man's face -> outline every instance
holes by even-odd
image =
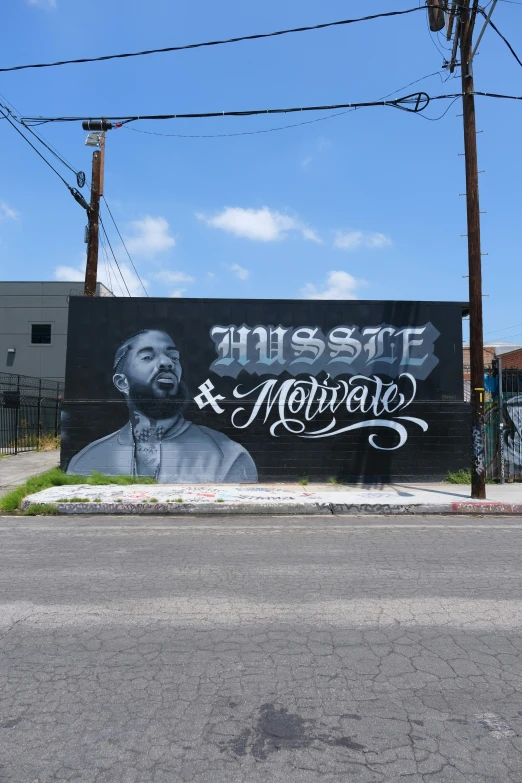
[[[139,335],[132,340],[132,346],[128,351],[125,357],[120,370],[114,377],[115,383],[120,390],[124,390],[121,385],[126,381],[127,386],[125,390],[131,399],[140,399],[147,398],[160,401],[175,398],[179,390],[182,371],[179,359],[179,353],[171,338],[166,333],[152,330]]]

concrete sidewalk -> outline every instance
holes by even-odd
[[[438,483],[425,483],[364,486],[310,483],[310,485],[265,483],[242,485],[117,485],[93,486],[85,484],[51,488],[27,497],[22,504],[24,509],[32,503],[57,503],[59,513],[70,514],[220,514],[311,514],[315,515],[350,514],[522,514],[522,484],[488,485],[486,501],[471,501],[469,486]]]
[[[39,474],[59,465],[60,455],[59,450],[53,450],[51,451],[35,451],[21,452],[15,455],[10,455],[0,459],[0,495],[2,495],[16,486],[22,484],[29,478]]]

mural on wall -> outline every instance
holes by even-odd
[[[68,473],[88,476],[93,470],[109,475],[132,475],[152,477],[163,483],[218,482],[257,482],[257,472],[253,460],[245,449],[220,432],[194,424],[184,418],[183,414],[188,402],[188,390],[183,380],[179,351],[169,334],[158,330],[143,330],[125,340],[116,350],[112,372],[113,384],[125,398],[129,414],[129,422],[117,432],[95,441],[86,447],[69,462]]]
[[[505,452],[504,456],[509,465],[514,468],[514,472],[519,473],[522,466],[522,396],[518,395],[510,398],[505,402],[504,407],[506,422],[505,447]]]
[[[71,298],[64,408],[62,464],[72,474],[89,475],[94,469],[108,475],[150,476],[167,483],[255,482],[260,478],[380,477],[383,481],[405,476],[440,475],[465,463],[469,449],[465,440],[468,410],[462,400],[461,305],[457,303],[310,302],[247,300],[136,300]],[[101,366],[95,346],[104,354]],[[102,338],[98,344],[92,337],[93,332]]]

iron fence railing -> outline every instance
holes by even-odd
[[[57,439],[60,433],[60,408],[63,395],[63,385],[59,382],[22,375],[0,372],[0,454],[15,454],[19,452],[39,449],[46,440]]]

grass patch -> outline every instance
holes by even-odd
[[[299,479],[298,483],[303,486],[307,486],[309,482],[307,477],[302,477],[304,478]]]
[[[49,433],[45,433],[41,435],[37,449],[39,451],[49,451],[56,450],[60,448],[61,441],[60,436],[56,436]]]
[[[336,485],[340,483],[338,479],[332,476],[331,476],[327,478],[327,483],[332,485]]]
[[[25,515],[33,516],[38,515],[56,515],[58,512],[58,508],[56,504],[52,503],[34,503],[29,505],[27,509],[25,509],[24,514]]]
[[[218,499],[214,502],[223,503],[224,501],[224,500],[220,498]]]
[[[157,503],[159,502],[157,498],[151,498],[150,500],[149,498],[149,503]]]
[[[150,477],[116,476],[106,476],[98,472],[94,472],[89,476],[67,475],[57,467],[28,479],[25,483],[4,495],[0,500],[0,511],[11,512],[19,508],[24,497],[51,487],[83,484],[94,485],[104,485],[115,484],[123,486],[137,484],[157,484],[156,480]]]

